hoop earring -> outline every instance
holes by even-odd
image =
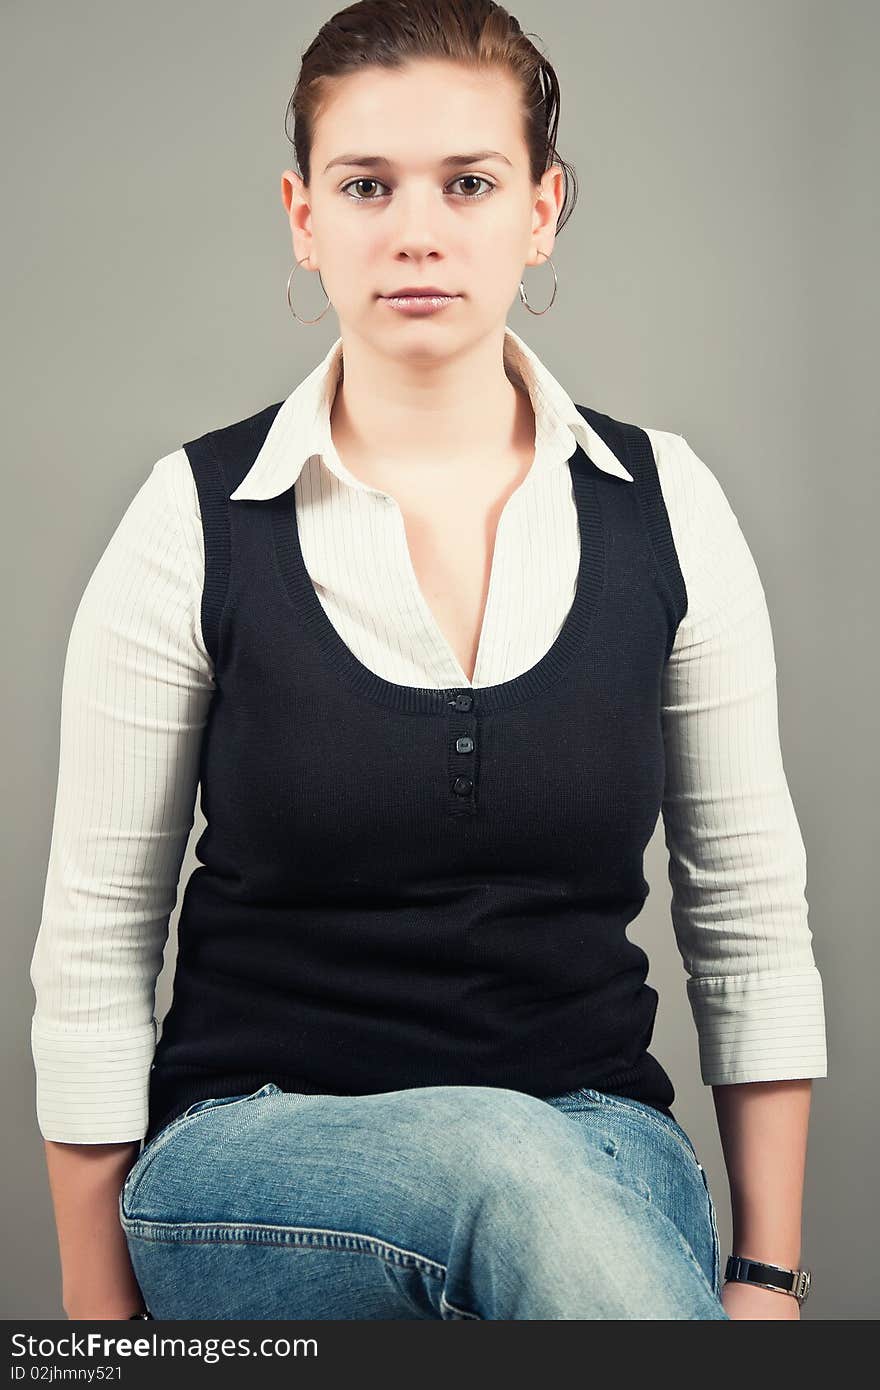
[[[330,305],[330,299],[328,294],[327,298],[327,304],[322,312],[316,318],[310,319],[303,319],[298,315],[293,307],[291,300],[291,281],[297,269],[309,257],[307,256],[296,262],[290,273],[287,283],[287,301],[291,312],[296,319],[305,324],[313,324],[319,321],[323,317]],[[319,270],[319,279],[326,295],[326,289],[323,285]]]
[[[554,279],[554,284],[553,293],[549,303],[544,310],[539,311],[532,308],[528,301],[522,280],[519,282],[519,292],[520,298],[524,306],[532,313],[536,315],[540,315],[547,312],[554,302],[556,297],[558,285],[558,281],[555,269],[551,258],[541,251],[537,254],[545,255],[546,259],[550,266]]]

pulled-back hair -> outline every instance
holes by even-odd
[[[550,165],[559,164],[564,171],[565,197],[555,230],[561,231],[578,198],[575,170],[559,158],[555,147],[560,107],[559,85],[554,69],[508,11],[491,0],[359,0],[328,19],[303,54],[300,72],[285,115],[285,130],[293,146],[298,173],[306,187],[310,181],[310,157],[316,123],[325,102],[330,98],[333,80],[373,65],[395,70],[416,59],[446,59],[479,69],[503,69],[519,83],[532,184],[537,185]]]

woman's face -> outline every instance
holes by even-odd
[[[319,271],[344,333],[359,336],[383,352],[427,360],[439,357],[502,326],[527,264],[543,266],[552,251],[556,224],[564,196],[563,170],[555,164],[535,187],[530,178],[518,87],[507,73],[496,69],[482,74],[450,62],[422,60],[395,71],[374,67],[340,79],[316,123],[308,189],[291,169],[282,176],[282,196],[290,221],[295,256]],[[411,285],[434,286],[459,297],[436,314],[412,318],[391,308],[382,298]],[[456,155],[478,156],[445,163]]]

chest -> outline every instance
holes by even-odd
[[[405,557],[421,596],[433,620],[470,682],[473,678],[486,611],[500,519],[505,504],[496,502],[480,506],[456,504],[435,509],[419,504],[399,506],[399,544],[405,547]]]
[[[502,480],[475,485],[473,479],[450,480],[444,487],[428,492],[397,488],[393,491],[398,542],[404,571],[408,570],[427,611],[426,618],[436,626],[468,680],[473,682],[482,636],[485,630],[501,529],[517,525],[527,500],[521,492],[533,460],[534,450],[524,450],[510,460]],[[502,582],[502,575],[495,573],[496,586]]]

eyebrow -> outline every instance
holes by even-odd
[[[353,153],[347,153],[333,159],[325,166],[324,173],[335,166],[341,165],[363,167],[393,167],[392,161],[380,156],[372,156]],[[512,167],[511,161],[499,151],[483,150],[474,153],[449,155],[440,161],[441,166],[448,167],[479,162],[488,159],[498,159]]]

